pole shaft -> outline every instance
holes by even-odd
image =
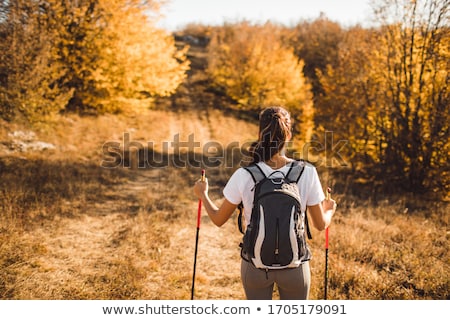
[[[329,227],[327,227],[325,231],[325,267],[324,286],[324,300],[327,300],[328,277],[328,260],[329,240]],[[326,195],[327,200],[330,200],[331,196],[331,188],[327,186]]]
[[[196,235],[196,241],[194,258],[193,275],[192,279],[191,296],[191,300],[194,300],[194,290],[195,284],[196,268],[197,256],[198,248],[199,230],[200,230],[198,226],[197,228]]]
[[[327,300],[327,296],[328,278],[328,248],[326,248],[325,253],[325,275],[324,292],[324,300]]]
[[[200,227],[201,217],[202,200],[200,198],[198,201],[197,222],[196,230],[195,251],[194,256],[193,275],[192,279],[191,296],[191,300],[195,299],[194,298],[195,279],[196,273],[196,264],[197,260],[198,244]],[[201,173],[201,181],[205,181],[205,170],[203,169]]]

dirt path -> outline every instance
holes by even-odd
[[[154,168],[150,170],[130,170],[128,178],[119,185],[111,186],[108,190],[108,197],[82,204],[82,214],[75,217],[58,217],[51,226],[47,224],[37,228],[29,237],[40,239],[41,246],[30,265],[29,274],[16,286],[16,291],[24,293],[19,298],[32,299],[189,299],[191,290],[196,227],[197,201],[192,197],[191,188],[194,179],[190,175],[182,176],[185,168]],[[239,245],[240,236],[234,219],[221,228],[216,228],[203,211],[199,241],[195,299],[243,299],[239,276]],[[181,139],[186,139],[193,133],[196,141],[209,141],[213,136],[207,115],[203,114],[179,116],[175,114],[164,124],[163,141],[171,142],[178,133]]]
[[[202,216],[198,247],[195,294],[195,299],[239,299],[244,296],[240,286],[239,269],[239,253],[238,246],[240,237],[234,221],[230,221],[224,227],[219,228],[212,223],[207,216],[206,212],[202,209]],[[167,299],[189,299],[190,297],[195,247],[196,221],[198,202],[192,200],[191,189],[194,179],[188,178],[186,193],[189,199],[185,202],[184,215],[171,223],[166,224],[171,229],[170,244],[168,248],[164,249],[160,257],[160,262],[162,267],[152,272],[146,285],[152,293],[152,298]],[[179,133],[181,141],[188,141],[188,135],[193,134],[196,141],[202,146],[206,141],[210,141],[215,137],[207,112],[196,114],[184,114],[181,118],[178,114],[171,119],[168,132],[168,139],[172,138]],[[177,172],[167,174],[170,181]],[[167,173],[160,171],[160,176],[165,176]]]

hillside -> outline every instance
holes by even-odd
[[[199,176],[201,167],[206,167],[213,198],[220,202],[222,188],[242,157],[238,148],[255,138],[257,129],[251,115],[239,112],[222,97],[206,90],[206,79],[201,71],[204,66],[202,45],[191,45],[191,58],[195,66],[187,82],[170,99],[161,99],[156,108],[132,114],[83,117],[71,114],[61,115],[48,124],[32,128],[2,121],[0,128],[0,280],[0,299],[189,299],[190,295],[196,228],[197,200],[192,194],[192,185]],[[322,182],[332,181],[339,206],[334,223],[330,230],[329,280],[329,299],[449,299],[449,259],[448,202],[425,202],[402,194],[387,200],[381,196],[377,197],[369,181],[364,182],[364,192],[355,191],[356,182],[336,174],[337,168],[319,167]],[[216,228],[205,215],[201,222],[197,268],[196,299],[244,299],[239,269],[239,233],[234,216],[223,228]],[[313,232],[312,247],[312,299],[323,299],[324,233]]]
[[[123,144],[123,134],[129,131],[132,141],[153,142],[157,151],[166,142],[172,144],[179,134],[179,141],[188,141],[190,134],[194,135],[196,141],[213,141],[209,117],[219,115],[221,123],[227,128],[243,127],[238,137],[221,130],[214,130],[214,135],[226,142],[238,141],[246,131],[249,139],[254,133],[255,127],[216,112],[183,114],[172,112],[149,111],[144,115],[134,118],[107,116],[96,118],[64,117],[47,133],[34,134],[55,146],[54,150],[3,153],[1,159],[3,200],[2,231],[0,290],[3,299],[189,299],[195,235],[196,204],[191,191],[191,186],[201,168],[192,168],[187,165],[176,167],[174,163],[158,168],[138,169],[135,160],[113,169],[105,169],[99,165],[105,158],[101,152],[104,141],[117,141]],[[227,247],[224,254],[221,235],[226,236],[235,230],[231,222],[226,228],[219,230],[203,219],[198,266],[198,294],[206,298],[223,298],[224,291],[215,292],[213,283],[224,281],[224,276],[234,283],[234,291],[240,290],[236,274],[238,260],[230,258],[237,252],[238,234],[234,246]],[[228,170],[220,168],[208,170],[211,181],[224,179],[221,172]],[[225,256],[230,256],[228,263],[219,264],[218,268],[210,267]],[[152,123],[165,123],[164,128],[147,127]],[[234,298],[231,289],[225,298]],[[186,150],[181,150],[180,160]],[[234,261],[236,268],[229,268]]]

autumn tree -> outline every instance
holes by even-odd
[[[347,134],[349,140],[353,140],[354,152],[364,150],[366,166],[377,168],[381,178],[393,185],[418,193],[428,190],[441,193],[449,188],[449,127],[450,119],[448,106],[450,101],[448,89],[450,64],[449,2],[441,0],[421,1],[385,0],[377,3],[375,16],[380,26],[372,31],[372,36],[366,38],[354,37],[354,44],[344,46],[340,51],[338,67],[329,68],[321,80],[325,91],[323,99],[327,102],[329,116],[333,112],[341,110],[340,114],[336,116],[336,129],[342,124],[343,135]],[[350,121],[354,122],[350,125],[345,125]],[[354,120],[349,116],[354,113]]]
[[[104,26],[102,36],[98,43],[102,50],[98,57],[97,63],[98,67],[93,73],[94,81],[98,89],[106,94],[106,99],[97,99],[97,102],[103,104],[103,100],[111,106],[117,105],[122,108],[128,105],[136,106],[140,104],[148,105],[150,99],[154,96],[167,96],[173,93],[186,76],[189,65],[186,55],[186,48],[180,51],[175,46],[175,41],[172,35],[163,30],[156,27],[157,17],[149,17],[148,12],[158,13],[159,3],[154,1],[142,1],[102,0],[100,6],[103,16],[102,22]]]
[[[92,110],[96,112],[112,112],[136,108],[138,106],[149,106],[154,96],[170,95],[184,79],[188,64],[184,51],[177,50],[172,35],[156,27],[159,16],[159,5],[163,2],[158,0],[141,1],[137,0],[124,1],[116,0],[64,0],[32,1],[12,0],[1,2],[0,10],[2,17],[0,21],[0,33],[4,55],[0,61],[0,79],[2,86],[0,100],[4,114],[18,111],[27,115],[31,114],[40,115],[65,109],[76,110]]]
[[[69,109],[93,109],[100,112],[112,112],[150,105],[152,97],[170,95],[185,78],[185,73],[189,66],[185,55],[186,51],[178,51],[172,36],[165,31],[156,27],[159,16],[160,1],[120,0],[81,0],[79,1],[65,1],[62,13],[56,16],[64,26],[60,44],[62,60],[70,67],[71,71],[68,76],[75,93],[69,105]]]
[[[63,76],[67,71],[66,67],[59,61],[56,49],[53,45],[58,36],[49,22],[50,17],[45,9],[45,4],[37,1],[11,0],[0,2],[0,55],[0,114],[5,118],[11,118],[20,114],[32,121],[38,121],[64,108],[71,96],[72,92],[61,80]]]
[[[391,170],[404,176],[411,189],[419,192],[427,188],[448,188],[450,183],[448,174],[450,146],[449,138],[450,112],[450,98],[448,88],[450,81],[450,23],[449,15],[450,2],[443,0],[424,1],[420,0],[413,1],[385,0],[377,8],[377,17],[385,26],[380,38],[380,55],[385,57],[381,64],[383,73],[378,76],[384,81],[386,93],[380,103],[386,109],[387,117],[381,128],[385,144],[382,151],[384,162]]]
[[[301,21],[295,27],[291,28],[285,39],[293,49],[295,54],[304,62],[304,74],[309,80],[312,86],[312,91],[316,99],[323,91],[320,82],[318,79],[318,72],[322,72],[329,66],[334,66],[338,59],[338,49],[345,33],[339,23],[330,20],[322,13],[317,19]]]
[[[259,110],[262,106],[270,104],[283,104],[297,115],[297,125],[302,127],[303,139],[308,140],[311,134],[313,117],[312,98],[310,91],[310,85],[306,82],[303,72],[304,63],[294,55],[292,49],[282,43],[280,36],[280,28],[268,23],[261,25],[252,25],[246,21],[236,24],[227,24],[220,28],[215,29],[212,35],[208,53],[208,67],[207,71],[215,87],[234,100],[242,109],[253,110]]]
[[[345,159],[351,163],[353,169],[360,171],[380,161],[378,146],[379,133],[376,129],[377,118],[382,116],[379,109],[378,96],[382,91],[379,83],[375,78],[371,77],[373,68],[373,54],[377,47],[377,34],[372,30],[368,30],[359,26],[355,26],[346,31],[339,45],[339,50],[335,61],[322,70],[317,69],[316,73],[322,91],[316,98],[316,106],[315,119],[317,132],[332,131],[335,141],[346,141]]]
[[[101,26],[100,21],[102,14],[99,9],[98,0],[65,0],[61,1],[51,0],[47,2],[46,10],[50,16],[49,23],[57,32],[58,38],[54,41],[53,45],[56,50],[58,59],[68,70],[63,76],[63,80],[67,87],[73,91],[73,95],[64,109],[79,111],[94,106],[88,103],[90,96],[100,96],[100,94],[96,89],[92,74],[98,67],[97,59],[101,51],[96,41],[97,38],[101,38]]]

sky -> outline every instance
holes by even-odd
[[[255,23],[263,23],[269,20],[273,22],[283,23],[288,26],[294,25],[303,19],[316,19],[322,11],[328,19],[338,22],[344,26],[348,26],[360,23],[364,25],[367,22],[371,12],[370,4],[371,0],[168,0],[168,3],[162,8],[161,12],[166,17],[158,24],[164,28],[171,31],[183,28],[183,26],[189,23],[195,23],[216,25],[220,25],[226,22],[235,22],[241,20],[249,20]]]

